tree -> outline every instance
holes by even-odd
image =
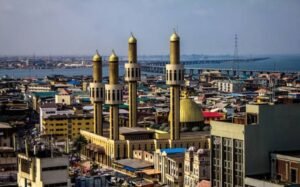
[[[82,149],[86,144],[87,146],[88,141],[87,140],[84,136],[80,135],[75,139],[75,140],[73,144],[73,150],[74,150],[78,153],[80,153]]]

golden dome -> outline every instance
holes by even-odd
[[[128,38],[128,43],[136,43],[137,41],[137,40],[134,36],[132,32],[131,35],[129,39]]]
[[[98,50],[96,50],[96,54],[93,56],[93,60],[94,62],[98,62],[101,61],[101,57],[99,53],[98,54]]]
[[[192,99],[186,97],[180,100],[180,123],[198,122],[204,121],[203,115],[202,112],[201,107],[192,100]],[[169,122],[171,117],[171,116],[169,113]]]
[[[109,56],[109,60],[110,62],[114,62],[118,61],[118,56],[116,55],[114,50],[112,50],[112,54]]]
[[[179,41],[180,39],[180,38],[175,31],[174,31],[170,38],[171,43],[172,42],[175,41]]]

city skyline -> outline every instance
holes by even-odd
[[[88,55],[92,55],[96,48],[103,55],[108,56],[113,48],[119,56],[127,55],[126,41],[132,31],[139,41],[138,55],[165,55],[169,53],[167,40],[174,27],[180,35],[182,43],[182,54],[201,54],[214,55],[223,54],[234,55],[234,34],[238,35],[239,54],[243,55],[268,54],[300,54],[300,37],[297,32],[300,24],[299,13],[300,2],[292,0],[286,1],[255,0],[242,2],[238,1],[182,1],[175,0],[161,1],[139,1],[135,0],[123,1],[92,1],[85,2],[77,1],[40,1],[30,0],[22,2],[13,0],[9,1],[4,0],[0,2],[0,23],[1,27],[0,34],[0,55]]]

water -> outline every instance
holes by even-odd
[[[261,61],[239,63],[239,69],[254,70],[285,70],[300,71],[300,55],[283,55],[279,56],[267,56],[271,58]],[[87,76],[92,74],[92,68],[76,68],[72,69],[30,69],[32,70],[26,69],[16,69],[10,70],[4,69],[0,69],[0,77],[7,75],[10,77],[20,78],[29,77],[43,78],[47,75],[51,75],[58,74],[68,76],[83,75]],[[186,67],[194,67],[215,68],[237,68],[236,64],[235,67],[232,62],[225,62],[227,63],[215,64],[204,64],[185,66]],[[103,70],[103,76],[108,76],[108,67],[104,65]],[[124,66],[120,66],[119,71],[119,75],[124,75]]]

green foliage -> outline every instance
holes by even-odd
[[[75,139],[75,140],[73,144],[73,148],[77,151],[75,152],[80,152],[83,147],[88,143],[86,138],[84,136],[80,135]]]

